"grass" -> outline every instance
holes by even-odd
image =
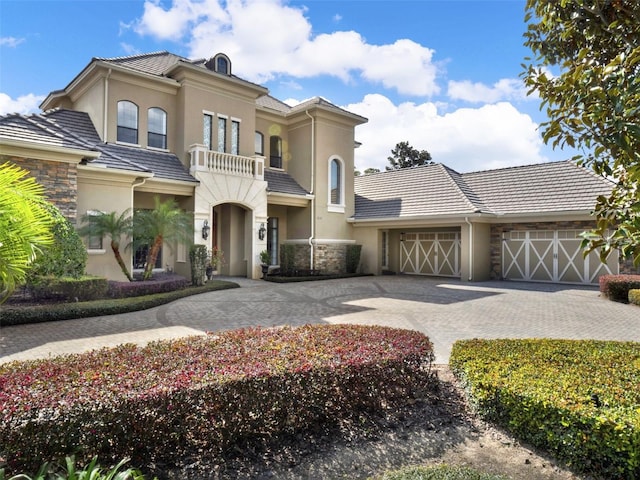
[[[467,467],[444,465],[426,467],[418,466],[405,468],[398,470],[386,472],[381,476],[373,478],[369,480],[509,480],[508,477],[481,472]]]

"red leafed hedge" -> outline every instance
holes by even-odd
[[[430,365],[433,359],[432,344],[426,336],[417,332],[383,327],[344,325],[316,325],[296,328],[246,329],[152,343],[143,348],[131,345],[39,361],[15,362],[0,366],[0,456],[5,458],[10,469],[29,467],[74,452],[78,458],[89,458],[95,455],[115,460],[127,456],[140,466],[160,461],[169,463],[182,455],[214,453],[250,436],[266,436],[310,428],[319,423],[335,421],[362,412],[402,405],[428,385]]]
[[[602,294],[609,299],[615,301],[625,303],[629,303],[629,290],[640,288],[640,275],[603,275],[599,277],[599,289]]]

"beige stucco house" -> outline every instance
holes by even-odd
[[[51,92],[42,104],[42,115],[8,115],[0,118],[0,157],[28,169],[45,186],[49,197],[73,223],[89,212],[152,208],[154,195],[175,199],[182,208],[194,214],[194,243],[222,249],[225,257],[222,274],[260,278],[259,252],[269,250],[273,266],[278,264],[282,244],[294,244],[298,267],[331,272],[343,270],[346,244],[363,244],[361,271],[377,274],[389,272],[457,277],[475,281],[493,278],[593,284],[601,273],[618,273],[617,257],[604,266],[593,256],[581,257],[578,234],[594,223],[590,214],[597,196],[608,193],[613,185],[568,161],[465,174],[461,174],[438,164],[354,178],[355,128],[368,120],[318,97],[291,108],[268,94],[268,89],[234,76],[230,59],[223,54],[195,61],[165,51],[119,58],[95,58],[62,90]],[[114,279],[124,279],[110,252],[97,238],[88,243],[88,272]],[[165,245],[156,267],[189,276],[188,245]],[[132,269],[141,268],[145,251],[124,252]]]

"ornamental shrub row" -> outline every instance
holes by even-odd
[[[618,302],[627,303],[629,300],[629,291],[632,289],[640,289],[640,275],[603,275],[599,277],[599,288],[602,295],[611,300]]]
[[[189,296],[210,291],[234,288],[240,287],[233,282],[219,281],[210,281],[205,286],[188,288],[151,295],[146,295],[128,298],[104,299],[90,301],[29,306],[0,305],[0,327],[25,324],[109,315],[143,310],[155,307]]]
[[[631,289],[630,291],[629,289],[628,299],[630,304],[639,305],[640,307],[640,289]]]
[[[44,360],[0,364],[0,454],[12,469],[26,468],[74,452],[79,459],[86,460],[95,455],[106,461],[129,456],[134,464],[142,466],[157,462],[169,463],[185,455],[213,455],[251,437],[267,437],[281,433],[293,433],[325,423],[402,405],[417,395],[423,395],[430,384],[429,368],[433,360],[432,343],[419,332],[381,327],[346,325],[317,325],[295,328],[262,329],[253,328],[151,343],[144,347],[130,345]]]
[[[640,479],[640,343],[631,342],[551,340],[477,340],[457,341],[453,346],[450,362],[450,366],[465,388],[472,403],[479,413],[489,420],[500,424],[525,441],[547,450],[574,469],[594,473],[608,479]]]
[[[91,300],[105,297],[109,287],[106,278],[90,276],[74,277],[62,277],[44,276],[36,277],[27,287],[34,300],[53,299],[61,301],[80,301]]]

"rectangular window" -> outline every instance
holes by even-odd
[[[279,264],[279,256],[278,241],[279,243],[278,234],[278,217],[269,217],[267,223],[267,249],[270,254],[271,265],[275,265]]]
[[[218,143],[217,152],[226,152],[226,129],[227,119],[223,117],[218,117]]]
[[[388,266],[388,234],[387,230],[382,232],[381,243],[381,267],[383,268],[387,268]]]
[[[239,155],[239,142],[240,126],[240,122],[232,119],[231,126],[231,153],[235,155]]]
[[[208,150],[212,150],[212,115],[208,114],[203,114],[203,143]]]

